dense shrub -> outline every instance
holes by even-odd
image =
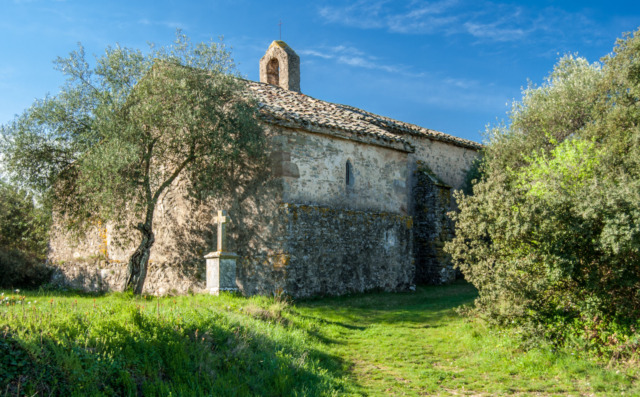
[[[590,64],[582,58],[567,56],[561,59],[543,85],[539,87],[529,86],[523,93],[523,100],[514,104],[509,125],[501,125],[489,131],[489,143],[485,150],[479,179],[475,183],[472,196],[457,195],[460,212],[453,215],[458,234],[446,247],[463,273],[480,290],[476,310],[497,322],[520,325],[561,342],[579,343],[600,352],[635,350],[637,341],[633,338],[640,319],[640,36],[639,32],[618,42],[613,54],[603,59],[601,64]]]
[[[27,193],[7,184],[0,182],[0,287],[35,286],[47,280],[48,272],[44,264],[48,240],[48,232],[50,225],[50,214],[44,207],[35,205],[32,196]]]

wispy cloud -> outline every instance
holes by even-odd
[[[320,58],[325,62],[333,62],[355,68],[361,68],[382,73],[377,81],[385,86],[384,92],[398,92],[398,86],[406,91],[407,95],[415,96],[415,101],[421,103],[445,109],[452,109],[456,107],[467,107],[471,109],[484,108],[495,109],[495,103],[504,103],[504,98],[498,94],[486,94],[495,91],[495,87],[489,87],[477,80],[424,71],[415,71],[412,67],[401,64],[390,64],[385,60],[349,45],[340,45],[336,46],[327,46],[300,50],[299,53],[306,56]],[[425,91],[432,94],[424,95]]]
[[[406,34],[421,34],[468,35],[479,41],[505,42],[518,41],[526,38],[531,39],[542,40],[558,34],[561,27],[574,26],[573,31],[576,36],[589,32],[593,35],[595,24],[584,15],[577,13],[571,13],[552,7],[539,9],[506,3],[496,3],[488,1],[460,0],[445,0],[435,1],[415,0],[395,1],[380,0],[376,1],[359,1],[345,5],[340,4],[320,7],[318,11],[320,17],[329,23],[335,23],[363,29],[385,29],[391,32]]]
[[[321,59],[324,64],[333,63],[353,68],[365,69],[378,74],[376,80],[379,90],[391,96],[397,96],[431,108],[442,109],[447,111],[465,109],[472,111],[482,110],[497,113],[501,112],[505,101],[508,97],[505,89],[481,81],[443,73],[435,71],[417,70],[409,65],[389,63],[382,55],[373,55],[351,45],[347,44],[334,46],[321,46],[299,50],[298,53],[305,56],[305,59],[314,58]]]
[[[400,33],[429,34],[442,31],[446,33],[452,32],[460,21],[460,17],[454,14],[450,14],[450,11],[455,9],[459,2],[458,0],[444,0],[437,2],[414,2],[407,7],[400,13],[391,13],[386,20],[386,25],[390,31]]]
[[[354,47],[346,45],[339,45],[330,47],[320,47],[313,49],[305,49],[298,51],[303,55],[321,58],[327,60],[333,60],[340,64],[356,67],[374,70],[379,70],[391,73],[406,72],[408,67],[401,65],[390,65],[379,62],[377,57],[368,54]]]
[[[333,6],[320,7],[319,12],[320,16],[330,22],[338,23],[363,28],[379,28],[384,27],[385,23],[386,5],[390,2],[387,0],[369,1],[365,0],[361,0],[346,6]]]
[[[139,24],[147,26],[153,25],[157,26],[161,26],[173,29],[188,29],[187,25],[181,22],[173,21],[152,21],[148,19],[144,18],[138,21]]]
[[[304,55],[308,55],[325,59],[330,59],[334,58],[334,54],[327,54],[327,53],[315,50],[301,50],[300,53]]]
[[[66,2],[66,0],[13,0],[11,1],[15,4],[27,4],[39,2],[40,3],[59,3]]]
[[[509,100],[511,95],[508,88],[486,84],[479,81],[450,77],[440,78],[434,75],[427,75],[421,79],[395,79],[387,81],[380,80],[381,89],[393,96],[397,96],[407,103],[418,104],[426,109],[439,109],[449,111],[455,111],[461,114],[468,112],[487,112],[493,114],[500,114],[507,110],[504,102]]]
[[[478,81],[474,80],[459,78],[449,77],[445,78],[441,80],[443,84],[449,87],[454,87],[462,89],[471,89],[478,88],[480,85]]]
[[[502,27],[497,23],[476,23],[468,22],[464,24],[464,26],[468,33],[477,38],[495,41],[512,41],[521,39],[529,34],[533,30],[526,30],[519,28]]]
[[[337,58],[338,63],[344,64],[352,66],[365,68],[368,69],[376,69],[381,70],[392,73],[397,72],[400,70],[396,67],[387,65],[381,65],[368,59],[360,57],[346,56],[341,56]]]

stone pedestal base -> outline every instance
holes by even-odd
[[[237,256],[235,253],[215,251],[208,254],[204,257],[206,260],[206,289],[213,295],[219,295],[220,291],[238,291],[236,280],[236,264]]]

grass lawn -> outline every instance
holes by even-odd
[[[454,309],[473,300],[476,291],[465,283],[439,287],[419,287],[415,293],[376,293],[289,303],[264,297],[245,298],[227,295],[219,297],[201,296],[132,298],[122,294],[95,296],[56,292],[4,292],[0,302],[0,396],[35,395],[374,395],[640,395],[639,371],[635,366],[598,363],[543,345],[523,350],[516,335],[459,316]]]
[[[300,304],[290,309],[297,315],[314,319],[317,335],[327,347],[327,353],[343,358],[350,379],[363,394],[378,395],[640,395],[639,370],[631,366],[618,366],[599,364],[577,357],[570,352],[556,352],[549,346],[540,346],[524,351],[518,337],[507,331],[490,328],[479,322],[460,317],[453,309],[463,304],[471,302],[476,295],[475,291],[469,284],[459,283],[454,285],[438,287],[419,287],[417,293],[395,294],[371,294],[341,298],[324,299]]]

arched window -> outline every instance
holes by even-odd
[[[353,187],[355,182],[354,174],[353,171],[353,167],[350,161],[348,160],[347,159],[346,166],[346,179],[345,177],[347,187]]]
[[[269,62],[267,66],[267,83],[270,84],[278,86],[279,84],[279,63],[277,58],[272,58]]]

